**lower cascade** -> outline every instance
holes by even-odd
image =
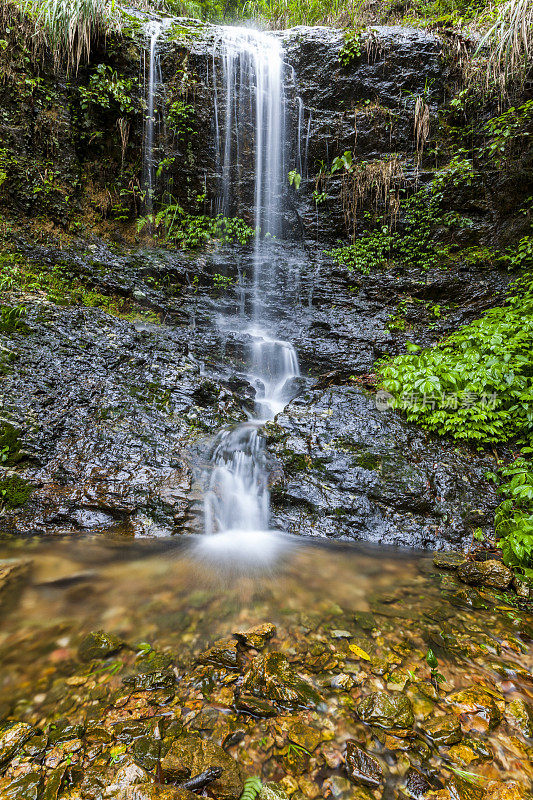
[[[251,29],[222,27],[219,45],[222,51],[223,74],[222,79],[224,98],[216,96],[215,119],[218,161],[221,169],[221,200],[224,213],[229,213],[232,207],[234,182],[242,153],[244,132],[248,126],[252,131],[255,185],[254,190],[254,211],[256,238],[248,317],[245,312],[233,320],[225,320],[226,329],[231,326],[250,338],[248,380],[256,392],[254,418],[233,430],[222,432],[218,438],[212,457],[209,485],[205,501],[205,529],[208,534],[249,531],[252,536],[269,528],[269,494],[264,463],[264,443],[258,427],[264,422],[273,419],[294,396],[294,381],[300,374],[297,354],[290,343],[277,338],[267,305],[277,278],[270,264],[270,242],[281,233],[283,182],[287,149],[283,51],[280,41],[276,36]],[[222,121],[220,109],[223,103],[226,110]]]

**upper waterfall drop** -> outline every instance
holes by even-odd
[[[221,29],[214,49],[220,51],[222,75],[213,70],[215,90],[215,121],[217,145],[217,160],[221,176],[221,212],[228,217],[232,213],[234,184],[238,182],[241,158],[245,156],[250,132],[253,139],[254,167],[254,204],[255,226],[262,236],[279,236],[281,232],[280,216],[285,168],[285,132],[286,102],[284,88],[283,45],[277,36],[250,28],[229,26]],[[221,77],[224,98],[220,97],[217,85]]]

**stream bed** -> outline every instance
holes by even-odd
[[[256,775],[276,784],[274,797],[313,798],[425,797],[447,785],[441,796],[526,798],[531,784],[532,686],[532,617],[496,590],[472,588],[458,582],[452,570],[437,571],[429,554],[337,545],[309,544],[298,538],[262,533],[248,552],[233,536],[231,550],[225,537],[189,537],[185,540],[130,542],[111,537],[14,542],[1,548],[3,613],[0,628],[0,711],[19,721],[0,735],[3,798],[40,797],[31,787],[53,784],[64,789],[53,797],[187,798],[189,794],[161,794],[163,784],[179,785],[185,775],[219,767],[223,773],[209,789],[209,796],[238,800],[244,777]]]

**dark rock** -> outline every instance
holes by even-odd
[[[445,716],[434,716],[426,720],[420,726],[422,730],[431,740],[436,746],[445,745],[452,745],[458,743],[462,738],[462,729],[456,716],[450,714]]]
[[[78,648],[78,655],[81,661],[87,662],[97,659],[103,659],[118,652],[125,644],[117,637],[102,630],[94,632],[91,632],[85,636]]]
[[[407,796],[413,800],[423,800],[433,788],[426,776],[418,770],[410,768],[407,772],[404,778],[404,791]]]
[[[250,694],[239,694],[235,700],[235,707],[237,711],[259,717],[274,717],[278,713],[275,707],[268,701],[254,696]]]
[[[285,656],[280,653],[270,653],[266,655],[259,655],[254,659],[244,677],[242,688],[243,693],[270,700],[281,706],[315,706],[320,700],[320,696],[317,690],[295,672],[288,662]]]
[[[199,774],[209,769],[222,768],[222,776],[209,786],[209,792],[221,800],[239,800],[243,787],[243,783],[238,766],[234,759],[220,747],[212,742],[203,740],[194,736],[185,736],[173,742],[170,749],[161,762],[161,767],[164,774],[176,782],[183,782],[188,778]]]
[[[411,728],[414,722],[414,715],[411,702],[407,696],[401,693],[391,694],[382,691],[378,691],[371,694],[358,704],[357,711],[359,716],[363,722],[378,727],[390,730]]]
[[[355,741],[349,740],[346,744],[345,769],[349,776],[354,782],[373,787],[379,786],[384,781],[383,771],[378,761],[360,748]]]
[[[405,423],[398,413],[377,410],[374,400],[355,388],[342,386],[319,392],[308,392],[295,399],[276,419],[276,425],[284,431],[284,438],[268,442],[271,456],[273,521],[275,525],[292,533],[322,535],[417,547],[434,547],[438,545],[461,545],[471,539],[472,514],[482,515],[488,526],[495,504],[495,496],[487,485],[485,474],[490,467],[489,458],[475,459]],[[360,457],[370,449],[380,457],[379,470],[370,470],[359,465]]]
[[[145,691],[152,691],[160,689],[170,689],[176,685],[177,680],[174,672],[158,672],[144,673],[123,678],[123,682],[132,692]]]
[[[133,758],[136,764],[146,770],[151,771],[158,765],[160,756],[161,745],[160,740],[146,736],[142,736],[136,740],[133,747]]]

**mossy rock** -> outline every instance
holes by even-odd
[[[95,632],[91,632],[85,636],[78,648],[78,655],[81,661],[88,662],[97,659],[103,659],[119,651],[125,645],[118,637],[101,630]]]
[[[245,675],[242,687],[243,693],[250,694],[262,698],[266,698],[282,706],[296,707],[301,706],[306,707],[313,706],[319,703],[321,698],[317,690],[295,672],[283,654],[275,652],[258,656],[252,661],[249,669]]]
[[[0,458],[4,458],[3,463],[6,466],[12,466],[20,461],[22,457],[20,453],[20,449],[19,432],[14,426],[9,423],[2,423],[0,426]]]
[[[28,501],[33,490],[31,485],[18,475],[11,475],[0,481],[0,506],[12,510],[24,506]]]
[[[165,777],[173,782],[182,783],[191,776],[198,775],[209,769],[221,769],[221,775],[210,785],[209,790],[218,800],[239,800],[243,789],[243,782],[237,762],[220,747],[213,742],[204,740],[195,736],[184,736],[174,741],[161,763],[161,768]]]

